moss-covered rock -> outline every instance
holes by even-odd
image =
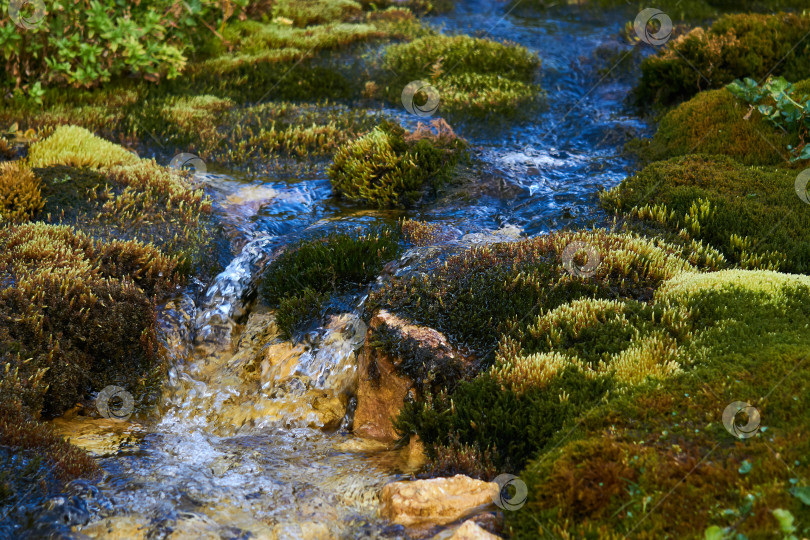
[[[433,121],[434,130],[421,126],[410,134],[394,123],[384,123],[361,137],[339,148],[329,172],[333,190],[339,196],[381,207],[411,206],[422,198],[427,193],[433,193],[450,179],[457,163],[464,153],[465,143],[455,135],[450,127],[442,121]]]
[[[455,343],[469,346],[491,362],[500,336],[524,330],[531,322],[530,317],[558,307],[570,301],[583,298],[647,300],[662,281],[696,266],[712,268],[722,267],[724,262],[717,252],[696,242],[686,247],[629,234],[610,234],[603,231],[584,232],[560,232],[514,242],[471,248],[437,261],[422,273],[395,278],[369,297],[369,309],[384,308],[403,315],[415,323],[432,327],[442,332]],[[580,256],[594,257],[591,272],[579,275],[576,269],[588,263],[578,262]]]
[[[721,251],[726,259],[744,268],[758,268],[807,273],[810,268],[810,215],[805,204],[795,191],[796,171],[773,168],[743,166],[730,158],[722,156],[691,155],[651,164],[602,196],[603,201],[607,207],[675,233],[687,241],[694,239],[704,241]]]
[[[439,93],[441,114],[485,117],[495,115],[512,115],[521,108],[529,108],[539,95],[540,89],[533,81],[540,62],[538,56],[522,46],[466,36],[431,35],[407,43],[389,46],[386,50],[382,68],[389,74],[396,73],[395,77],[386,79],[388,98],[399,103],[404,87],[412,81],[421,80],[429,81]]]
[[[379,121],[379,114],[329,101],[320,101],[313,103],[294,103],[283,101],[238,107],[230,100],[207,95],[174,97],[159,100],[133,113],[131,120],[139,134],[149,133],[160,139],[165,146],[196,154],[209,163],[218,163],[231,168],[248,169],[258,172],[270,168],[281,171],[286,165],[317,167],[340,146],[374,127]]]
[[[728,155],[744,165],[777,165],[796,168],[803,167],[801,162],[789,163],[788,145],[797,146],[798,134],[787,133],[774,127],[755,109],[751,109],[747,103],[735,97],[726,88],[701,92],[689,100],[675,107],[662,117],[652,140],[635,143],[632,149],[646,162],[655,161],[688,154]],[[796,91],[799,95],[810,92],[810,80],[796,84]]]
[[[138,162],[138,156],[120,146],[95,136],[88,130],[78,126],[60,126],[47,138],[31,145],[28,157],[28,162],[31,167],[45,167],[51,165],[67,165],[76,167],[101,168],[107,168],[117,165],[126,165]]]
[[[365,285],[378,275],[384,263],[396,258],[400,250],[398,230],[382,226],[363,231],[332,233],[327,235],[301,241],[297,244],[286,249],[269,266],[262,279],[260,290],[263,300],[274,307],[278,307],[279,325],[289,337],[303,323],[309,321],[321,312],[323,304],[331,294],[344,293],[353,288]]]
[[[356,2],[282,2],[273,8],[287,14],[268,21],[246,20],[229,25],[223,32],[224,41],[212,41],[200,60],[190,65],[183,81],[171,81],[167,88],[173,94],[188,94],[188,89],[233,99],[239,103],[263,101],[268,98],[298,100],[350,98],[359,93],[360,83],[346,67],[354,62],[353,48],[363,43],[388,39],[410,39],[431,33],[406,9],[398,8],[378,13],[359,14]]]
[[[164,255],[152,246],[131,241],[98,242],[75,229],[38,223],[3,227],[0,232],[0,270],[5,287],[0,292],[0,305],[5,316],[0,323],[0,355],[11,369],[19,370],[20,380],[43,381],[36,393],[34,387],[24,405],[36,414],[55,416],[79,403],[92,391],[98,391],[108,384],[118,383],[133,388],[158,365],[153,299],[177,280],[178,259]]]
[[[708,30],[699,27],[669,42],[657,55],[647,58],[642,64],[642,77],[636,89],[636,97],[639,103],[647,106],[659,104],[668,105],[687,99],[701,90],[720,88],[736,79],[750,77],[759,80],[768,75],[781,75],[792,81],[804,80],[810,72],[810,46],[804,38],[810,28],[810,15],[780,13],[775,15],[740,14],[724,16],[714,22]]]
[[[362,15],[362,5],[352,0],[279,0],[273,6],[272,12],[274,17],[287,19],[298,27],[304,27],[314,24],[321,24],[336,21],[344,22],[354,19],[359,19]]]
[[[805,327],[810,323],[810,279],[767,271],[732,270],[706,274],[684,273],[661,285],[656,299],[689,311],[694,333],[692,339],[683,344],[686,355],[694,359],[693,367],[673,377],[641,384],[598,405],[558,433],[520,475],[528,485],[529,501],[520,511],[506,515],[508,531],[518,538],[533,538],[548,531],[579,536],[630,535],[646,538],[701,536],[711,525],[751,537],[770,537],[781,529],[772,509],[788,509],[801,523],[810,512],[798,496],[806,488],[800,479],[807,474],[806,454],[810,443],[804,411],[808,401],[802,389],[809,376],[803,360],[810,341]],[[731,402],[745,400],[758,409],[768,430],[751,433],[752,437],[740,441],[725,429],[720,417]]]

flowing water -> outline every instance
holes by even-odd
[[[148,538],[266,538],[405,537],[405,530],[386,523],[377,516],[377,495],[381,486],[414,470],[406,454],[353,438],[343,423],[344,410],[351,405],[357,355],[366,329],[359,317],[363,297],[350,298],[332,310],[333,314],[296,344],[279,339],[270,314],[254,301],[257,277],[276,251],[309,230],[330,230],[392,218],[384,213],[353,210],[331,200],[328,178],[319,173],[294,180],[242,179],[237,175],[207,175],[204,180],[232,242],[235,255],[227,268],[210,283],[193,282],[181,295],[164,305],[159,317],[162,340],[171,361],[169,380],[156,417],[143,420],[147,431],[136,444],[100,461],[107,474],[100,486],[98,516],[80,532],[95,537]],[[489,130],[463,125],[456,130],[470,142],[478,162],[476,181],[464,202],[440,203],[412,216],[446,224],[473,240],[483,238],[475,234],[500,229],[534,235],[567,225],[582,225],[600,221],[596,193],[621,181],[629,164],[620,156],[620,143],[648,128],[624,110],[622,102],[632,84],[625,77],[600,79],[590,60],[598,46],[612,42],[628,15],[615,13],[585,22],[574,17],[506,13],[509,7],[499,2],[461,2],[454,13],[434,19],[447,32],[462,32],[516,41],[539,53],[543,61],[540,80],[548,95],[548,106],[525,123]],[[416,123],[401,110],[385,110],[410,128]]]

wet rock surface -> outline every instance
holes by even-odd
[[[441,525],[450,523],[481,510],[492,504],[500,490],[498,484],[474,479],[463,475],[457,475],[453,477],[389,483],[383,489],[380,496],[380,514],[394,523],[406,526],[420,526]]]
[[[376,335],[381,332],[387,333],[384,339],[391,340],[398,344],[410,343],[404,354],[430,357],[433,362],[451,369],[461,370],[472,362],[456,351],[443,334],[431,328],[412,324],[404,319],[385,310],[380,310],[370,321],[366,342],[359,359],[357,391],[357,408],[354,415],[353,431],[356,435],[391,442],[399,438],[392,423],[410,393],[413,398],[420,389],[403,368],[408,359],[381,348],[375,344]]]
[[[98,457],[113,455],[123,448],[136,446],[140,440],[146,433],[146,428],[139,423],[103,418],[94,418],[82,416],[75,416],[71,418],[57,418],[50,422],[55,430],[73,444]]]

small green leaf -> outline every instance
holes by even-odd
[[[794,524],[794,517],[789,510],[781,509],[776,509],[772,511],[772,513],[779,523],[781,531],[785,533],[791,533],[795,532],[796,528]]]
[[[792,495],[796,497],[802,502],[806,505],[810,506],[810,486],[805,486],[799,487],[797,486],[790,489],[789,491]]]
[[[704,540],[723,540],[725,536],[725,530],[718,526],[714,525],[707,528],[704,533]]]
[[[752,465],[748,460],[744,460],[740,467],[739,466],[738,472],[741,474],[745,474],[749,473],[752,469]]]

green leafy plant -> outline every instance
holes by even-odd
[[[747,78],[742,81],[736,80],[727,86],[728,90],[737,97],[747,102],[775,126],[788,132],[797,133],[800,141],[799,146],[789,146],[792,156],[792,161],[810,159],[810,145],[807,141],[810,137],[810,96],[806,95],[799,96],[795,95],[794,86],[783,77],[770,77],[764,84],[760,85],[753,79]]]
[[[240,15],[247,5],[247,0],[200,0],[188,3],[169,0],[149,0],[138,3],[119,2],[115,0],[44,0],[45,14],[37,26],[24,30],[16,26],[8,14],[8,0],[1,0],[0,5],[0,49],[3,53],[2,63],[5,75],[0,84],[15,89],[18,96],[28,95],[39,104],[43,96],[42,86],[63,85],[78,87],[92,87],[126,74],[152,81],[179,76],[186,63],[185,53],[190,46],[211,35],[220,37],[225,22],[235,15]],[[201,26],[211,31],[200,31]]]

